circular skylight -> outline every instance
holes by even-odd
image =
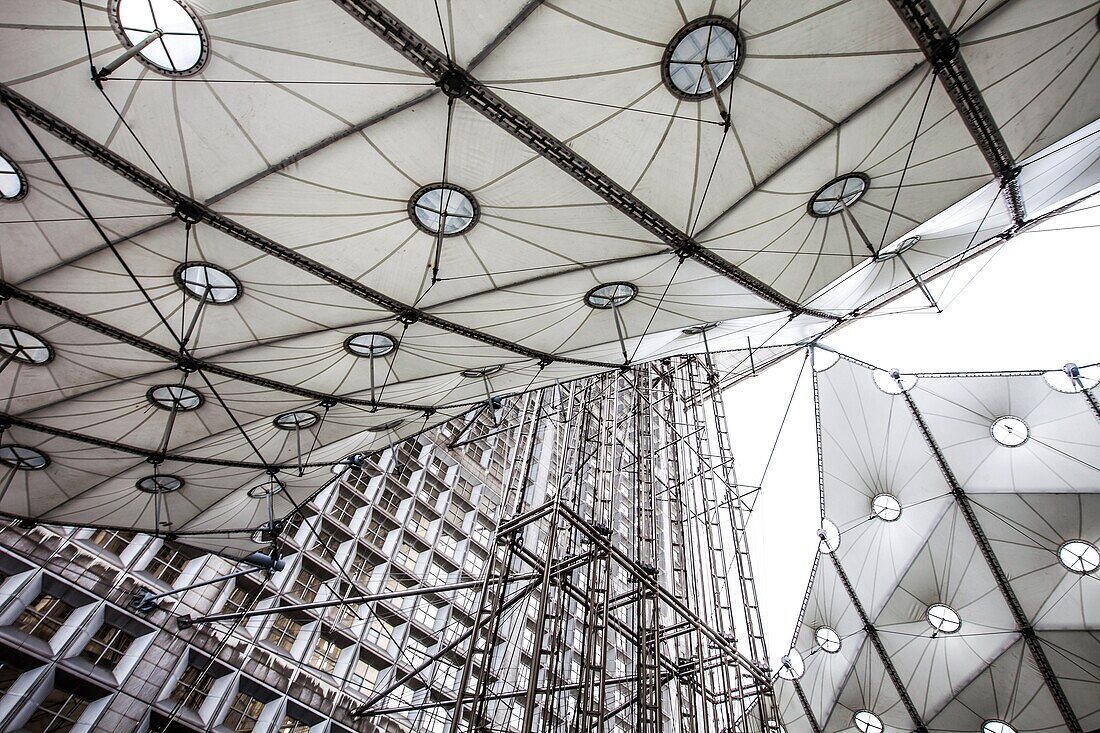
[[[587,306],[597,309],[605,309],[621,307],[635,298],[638,292],[636,286],[627,282],[613,282],[600,285],[592,289],[585,295],[584,300]]]
[[[681,331],[685,335],[700,335],[712,330],[720,325],[719,321],[703,324],[686,328]]]
[[[928,623],[938,632],[946,634],[951,634],[957,632],[961,626],[961,620],[959,614],[949,606],[942,604],[934,604],[927,609],[926,616]]]
[[[1016,733],[1015,729],[1005,722],[1000,720],[986,720],[982,726],[981,733]]]
[[[853,717],[853,721],[857,729],[862,733],[881,733],[883,730],[883,724],[877,715],[868,710],[862,710],[855,713]]]
[[[281,414],[274,418],[273,423],[276,428],[287,430],[298,430],[310,427],[318,422],[318,415],[311,411],[294,411]]]
[[[862,198],[869,186],[869,179],[864,173],[850,173],[834,179],[818,190],[809,201],[808,210],[811,215],[817,217],[825,217],[833,215],[850,207]]]
[[[1100,565],[1100,550],[1096,545],[1084,540],[1079,539],[1066,542],[1060,548],[1058,554],[1059,560],[1063,566],[1073,572],[1083,574],[1093,573]]]
[[[367,431],[375,433],[384,433],[395,429],[404,424],[404,420],[399,418],[387,422],[366,428]]]
[[[231,274],[225,270],[208,263],[194,262],[184,264],[178,267],[175,274],[176,282],[188,295],[212,304],[229,304],[241,296],[241,288],[239,281]]]
[[[1014,416],[1003,416],[996,419],[991,426],[991,433],[994,440],[1001,445],[1008,447],[1018,447],[1028,440],[1029,434],[1029,428],[1023,420]]]
[[[26,471],[43,469],[50,463],[47,455],[37,449],[20,445],[10,444],[0,446],[0,463],[13,469]]]
[[[0,155],[0,200],[7,201],[14,201],[23,198],[27,191],[27,182],[21,170],[1,152]]]
[[[902,508],[897,498],[890,494],[886,493],[880,493],[873,498],[871,507],[874,516],[885,521],[890,522],[897,520],[901,516]]]
[[[165,410],[189,411],[198,408],[203,402],[203,397],[196,391],[188,387],[180,385],[161,385],[151,388],[147,393],[147,397],[152,404]]]
[[[711,95],[713,88],[721,90],[731,83],[743,59],[743,46],[738,28],[727,19],[718,15],[698,19],[681,29],[671,40],[666,48],[662,65],[662,76],[669,89],[677,96],[687,99],[701,99]]]
[[[247,494],[250,498],[259,499],[274,495],[284,490],[285,486],[280,482],[274,479],[270,479],[248,490]]]
[[[151,34],[159,30],[162,35],[139,52],[139,57],[146,65],[163,74],[182,76],[197,73],[206,62],[209,50],[208,38],[200,19],[183,0],[112,0],[109,6],[109,13],[114,30],[124,45],[129,48],[139,44]]]
[[[479,216],[479,208],[472,194],[464,189],[450,184],[441,183],[429,185],[418,190],[410,200],[409,209],[410,216],[416,225],[427,233],[438,235],[441,229],[443,236],[453,236],[463,233],[475,224]]]
[[[818,530],[819,542],[819,551],[823,553],[835,552],[840,546],[840,533],[836,525],[826,518],[822,523],[822,527]]]
[[[841,647],[841,639],[835,630],[827,626],[820,626],[815,632],[815,639],[819,648],[829,654],[837,653]]]
[[[879,389],[888,394],[897,395],[907,392],[917,383],[917,377],[910,375],[902,374],[896,370],[889,371],[878,369],[873,372],[873,378],[874,382]]]
[[[881,260],[891,259],[904,253],[911,249],[919,243],[921,239],[920,235],[915,235],[883,246],[875,255],[876,259]]]
[[[796,649],[792,648],[782,657],[777,673],[781,678],[789,680],[796,680],[802,677],[805,671],[805,664],[802,656]]]
[[[14,361],[37,365],[48,363],[53,357],[53,352],[50,346],[38,336],[30,332],[14,326],[1,326],[0,331],[0,353],[6,358],[10,357]]]
[[[153,494],[161,494],[175,492],[182,488],[184,484],[183,480],[175,476],[162,474],[144,476],[136,482],[137,489],[143,492]]]
[[[492,366],[476,369],[470,369],[464,370],[459,374],[466,378],[481,378],[490,376],[500,372],[504,369],[502,365],[492,365]]]
[[[396,347],[396,341],[388,334],[377,332],[368,332],[354,335],[345,340],[344,345],[347,351],[356,356],[374,359],[383,357],[393,352]]]

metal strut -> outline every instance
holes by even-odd
[[[1019,170],[997,123],[993,118],[976,82],[960,54],[959,41],[950,31],[929,0],[889,0],[915,39],[940,80],[994,174],[1001,180],[1003,193],[1008,210],[1017,226],[1022,225],[1027,219],[1026,207],[1018,180]]]
[[[613,207],[654,234],[677,255],[694,260],[754,292],[761,297],[795,314],[808,314],[835,321],[837,316],[807,308],[702,246],[565,144],[514,108],[404,24],[376,0],[333,0],[353,17],[428,75],[450,96],[459,98],[547,160],[553,163],[598,195]]]
[[[909,694],[895,668],[876,630],[854,590],[839,560],[833,551],[829,553],[835,569],[847,593],[863,624],[863,628],[876,651],[882,664],[898,694],[918,733],[927,733],[927,729]],[[824,540],[824,531],[819,529],[819,536]]]
[[[1034,658],[1036,666],[1057,706],[1067,727],[1073,733],[1083,733],[1081,725],[1068,700],[1030,621],[1027,617],[1010,582],[977,518],[970,501],[930,431],[913,398],[906,390],[902,394],[919,429],[926,441],[950,489],[952,495],[1011,612],[1019,632]]]

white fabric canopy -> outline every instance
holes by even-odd
[[[268,510],[246,492],[274,472],[288,486],[275,510],[286,513],[332,476],[326,464],[416,433],[499,397],[645,360],[701,350],[762,350],[760,359],[731,355],[728,379],[853,318],[1087,194],[1098,181],[1096,3],[936,1],[944,34],[956,34],[967,75],[1016,170],[995,170],[947,86],[937,79],[924,44],[889,0],[741,3],[468,2],[448,4],[439,18],[433,2],[189,0],[207,45],[194,73],[162,74],[145,57],[129,60],[98,85],[88,78],[125,50],[112,24],[119,2],[13,0],[0,4],[0,154],[24,175],[25,195],[0,202],[2,324],[48,343],[53,359],[36,365],[3,351],[4,445],[37,449],[50,461],[40,469],[6,464],[0,513],[34,520],[149,530],[249,534]],[[740,34],[743,59],[730,85],[687,100],[662,81],[668,42],[693,21],[713,15]],[[442,182],[463,188],[478,208],[470,226],[453,236],[435,237],[410,217],[410,201],[423,187]],[[216,266],[240,297],[210,304],[182,292],[177,274],[184,263]],[[812,196],[841,175],[862,174],[867,191],[831,217],[810,214]],[[198,409],[174,414],[148,402],[150,388],[183,384],[203,397]],[[397,348],[373,361],[347,353],[344,341],[360,333],[387,334]],[[584,296],[601,284],[629,282],[637,295],[617,308],[590,308]],[[134,486],[154,471],[183,479],[182,489],[155,499]],[[299,431],[280,430],[271,421],[294,410],[314,412],[318,422]],[[874,253],[917,232],[921,242],[898,258],[876,259]],[[1014,217],[1000,188],[1012,189],[1025,210]],[[437,83],[457,78],[467,89],[450,97]]]

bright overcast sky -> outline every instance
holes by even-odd
[[[845,327],[823,341],[830,347],[883,368],[905,371],[983,371],[1013,369],[1057,369],[1070,360],[1080,365],[1100,362],[1100,337],[1095,319],[1100,249],[1095,241],[1100,221],[1100,195],[1081,210],[1058,217],[1004,245],[932,283],[931,291],[945,309],[941,315],[933,311],[869,317]],[[809,364],[798,381],[804,357],[800,354],[732,388],[726,395],[727,410],[740,484],[762,486],[748,529],[772,664],[788,649],[817,545],[818,499],[815,432]],[[897,311],[927,302],[918,292],[889,307]],[[791,412],[782,421],[789,402]]]

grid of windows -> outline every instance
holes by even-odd
[[[213,676],[206,674],[196,666],[190,665],[185,668],[171,694],[170,698],[174,703],[190,709],[194,711],[198,711],[210,693],[214,682]]]
[[[246,733],[254,730],[263,711],[264,703],[243,691],[238,691],[235,696],[223,720],[223,726],[239,733]]]
[[[123,658],[135,639],[133,635],[117,627],[105,623],[95,633],[81,652],[81,656],[95,664],[113,671]]]
[[[63,600],[48,593],[40,593],[20,614],[15,620],[13,625],[23,632],[48,641],[58,632],[74,611],[74,607]]]

